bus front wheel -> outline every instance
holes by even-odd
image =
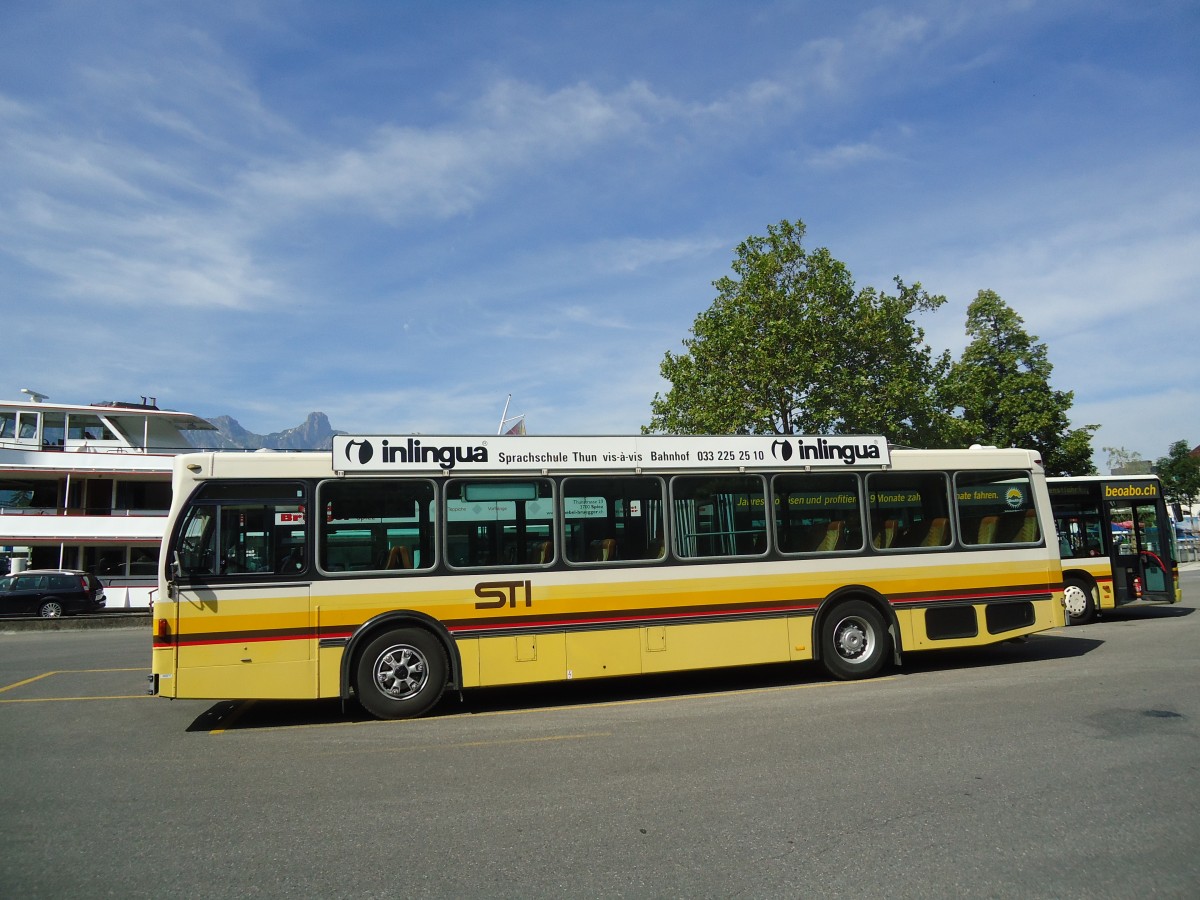
[[[1096,607],[1094,597],[1088,585],[1077,579],[1070,579],[1065,582],[1064,589],[1064,603],[1070,625],[1082,625],[1092,621],[1096,616]]]
[[[442,696],[447,682],[448,668],[446,653],[438,639],[428,632],[417,628],[391,630],[370,641],[359,658],[356,669],[356,691],[359,701],[368,712],[381,719],[399,719],[420,716],[432,708]]]
[[[831,675],[842,680],[865,678],[876,675],[883,667],[889,642],[883,617],[875,607],[865,601],[853,600],[838,604],[824,619],[821,628],[821,658],[824,666]]]

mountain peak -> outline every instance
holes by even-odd
[[[324,412],[311,412],[302,424],[286,430],[265,435],[254,434],[246,429],[234,418],[227,416],[220,416],[207,420],[217,428],[217,433],[205,432],[192,433],[194,444],[209,449],[229,449],[330,450],[334,435],[347,433],[332,429],[328,418]]]

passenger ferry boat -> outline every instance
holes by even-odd
[[[155,398],[142,397],[140,402],[102,402],[85,405],[51,403],[45,395],[26,389],[27,402],[0,401],[0,572],[25,568],[76,568],[98,575],[105,587],[108,608],[148,608],[156,582],[159,553],[171,500],[172,457],[195,449],[185,433],[217,430],[208,421],[191,414],[158,408]]]

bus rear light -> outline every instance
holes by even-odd
[[[1134,577],[1133,583],[1135,599],[1140,599],[1143,592],[1141,578],[1139,577]]]
[[[155,633],[155,637],[162,638],[170,637],[171,631],[169,621],[165,618],[160,618],[156,620]]]

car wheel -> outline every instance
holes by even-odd
[[[443,694],[448,678],[448,665],[446,653],[439,640],[429,632],[418,628],[391,630],[372,640],[361,653],[356,668],[356,691],[359,701],[367,711],[381,719],[399,719],[419,716],[431,709]]]
[[[41,605],[39,609],[39,616],[45,618],[57,618],[63,616],[64,612],[62,604],[56,600],[46,600]]]
[[[838,604],[824,619],[821,628],[821,659],[826,670],[837,679],[848,680],[871,677],[878,673],[884,665],[889,641],[883,617],[875,607],[865,601],[853,600]]]

